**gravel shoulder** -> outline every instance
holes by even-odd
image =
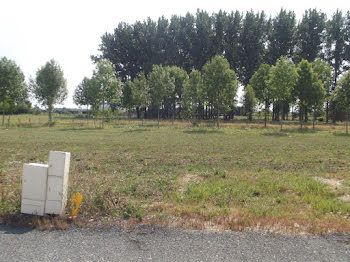
[[[186,231],[179,229],[170,229],[146,227],[142,227],[129,232],[122,231],[117,228],[71,228],[60,231],[41,231],[22,228],[12,228],[0,224],[0,261],[131,261],[350,261],[350,235],[299,236],[254,232],[219,232],[197,231]]]

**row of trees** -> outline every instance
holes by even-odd
[[[345,14],[337,10],[330,19],[321,11],[315,9],[306,10],[300,21],[297,21],[295,12],[282,9],[275,17],[267,17],[263,11],[257,13],[250,11],[243,14],[239,11],[228,13],[220,11],[211,15],[204,11],[199,10],[193,15],[189,13],[184,16],[172,16],[170,20],[162,17],[155,21],[148,19],[144,21],[138,21],[133,24],[120,23],[113,33],[107,33],[102,36],[100,48],[101,55],[92,57],[94,60],[107,59],[113,64],[117,76],[123,82],[140,77],[141,71],[147,76],[153,69],[153,64],[161,64],[165,66],[177,66],[184,69],[189,75],[193,69],[201,70],[205,63],[216,55],[223,55],[230,64],[230,68],[236,72],[239,82],[246,88],[253,74],[257,71],[261,64],[273,65],[277,59],[283,56],[290,58],[297,64],[303,59],[313,62],[320,58],[325,61],[332,67],[331,92],[335,89],[340,75],[345,72],[350,61],[350,11]],[[336,114],[336,107],[332,103],[329,108],[331,113],[331,117],[335,120]],[[327,109],[326,121],[328,122],[328,111]]]
[[[2,111],[2,126],[4,126],[5,118],[5,110],[9,113],[13,112],[16,108],[23,107],[23,104],[30,108],[29,96],[31,95],[43,106],[47,108],[49,116],[49,124],[52,124],[52,111],[55,104],[63,102],[66,99],[67,95],[66,81],[63,75],[63,72],[58,64],[53,59],[37,70],[35,79],[30,79],[29,86],[25,82],[24,75],[19,67],[15,62],[4,57],[0,58],[0,107]]]
[[[143,119],[146,114],[149,117],[157,117],[159,122],[161,112],[163,117],[172,119],[184,117],[193,119],[210,118],[216,117],[219,126],[219,115],[233,110],[238,83],[237,77],[234,71],[230,69],[228,61],[221,56],[217,56],[204,65],[202,71],[193,70],[189,76],[186,71],[176,66],[171,66],[153,65],[152,70],[147,77],[141,72],[140,77],[136,77],[132,80],[128,80],[124,83],[115,77],[113,66],[108,60],[100,60],[93,74],[92,78],[84,78],[75,90],[73,98],[74,102],[78,105],[90,107],[96,112],[102,107],[102,111],[103,117],[105,104],[109,105],[113,111],[118,107],[124,108],[130,113],[134,108],[139,116]],[[108,83],[104,84],[100,79],[109,79]]]
[[[312,110],[313,114],[313,123],[315,122],[316,116],[316,112],[322,109],[325,101],[327,105],[331,99],[330,93],[331,79],[331,67],[321,60],[316,60],[313,64],[303,58],[296,67],[291,59],[282,56],[273,67],[267,64],[262,64],[252,77],[248,86],[245,91],[244,100],[244,107],[251,120],[251,115],[257,102],[264,105],[265,117],[265,125],[266,127],[267,113],[272,103],[274,109],[280,108],[281,116],[281,121],[285,115],[289,113],[289,106],[297,105],[299,110],[299,117],[301,128],[304,120],[307,116],[308,108]]]
[[[75,89],[74,100],[77,105],[92,106],[96,111],[101,107],[104,112],[104,103],[110,105],[113,110],[119,107],[125,108],[130,113],[134,109],[143,120],[145,114],[151,117],[156,116],[159,121],[161,111],[163,117],[175,119],[175,117],[195,120],[215,118],[219,127],[219,116],[232,117],[238,84],[236,73],[231,69],[228,60],[219,55],[214,57],[204,65],[201,71],[193,69],[189,75],[184,69],[174,66],[153,65],[152,70],[147,77],[141,71],[140,76],[122,83],[113,73],[113,65],[107,60],[100,60],[92,78],[84,78],[80,85]],[[267,116],[271,106],[281,123],[290,110],[290,106],[298,108],[301,129],[309,109],[313,112],[313,123],[315,123],[316,113],[322,110],[324,104],[328,105],[332,101],[337,108],[344,111],[344,93],[337,91],[347,87],[343,80],[332,96],[330,95],[332,75],[331,67],[325,62],[321,60],[317,60],[312,63],[302,58],[297,67],[290,58],[283,56],[276,61],[275,65],[262,64],[254,74],[244,92],[243,105],[250,120],[257,104],[264,108],[265,114],[265,127],[267,120]],[[100,81],[102,79],[110,79],[106,82]]]

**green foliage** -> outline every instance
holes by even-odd
[[[262,64],[259,68],[254,74],[250,80],[250,85],[254,90],[257,101],[261,103],[264,103],[265,110],[265,126],[266,128],[267,120],[267,113],[269,109],[269,107],[272,101],[272,92],[270,82],[271,70],[271,66],[267,64]]]
[[[291,93],[296,83],[297,79],[297,72],[294,63],[288,58],[283,56],[277,60],[276,65],[271,68],[270,84],[273,97],[276,100],[281,104],[285,102],[289,102],[292,98]]]
[[[0,60],[0,103],[3,114],[2,125],[4,125],[4,117],[5,111],[10,112],[16,110],[15,108],[19,106],[20,104],[24,104],[27,98],[27,91],[26,86],[24,82],[24,76],[21,70],[14,61],[10,60],[3,56]]]
[[[122,89],[122,83],[119,78],[114,78],[107,89],[106,94],[106,102],[110,107],[112,111],[113,113],[121,103]]]
[[[346,33],[345,20],[343,16],[342,11],[337,10],[333,15],[331,20],[328,20],[326,24],[326,48],[325,57],[328,62],[333,68],[333,74],[332,89],[333,91],[337,84],[338,76],[343,72],[344,66],[344,61],[346,57],[345,55],[346,49],[346,41],[345,43]]]
[[[96,84],[94,83],[94,79],[90,79],[86,77],[85,76],[81,83],[77,86],[74,92],[73,99],[74,103],[81,106],[86,105],[84,106],[94,105],[98,104],[98,93],[98,88]]]
[[[288,58],[283,56],[277,60],[276,65],[271,68],[270,85],[272,96],[276,104],[280,106],[282,115],[282,119],[285,112],[285,105],[289,103],[292,99],[292,91],[296,83],[297,79],[297,74],[295,66],[293,62]],[[281,122],[281,130],[282,128],[282,120]]]
[[[180,104],[183,92],[184,87],[187,85],[188,77],[189,79],[188,75],[185,70],[182,69],[176,66],[173,66],[169,68],[170,77],[173,79],[174,83],[174,89],[172,93],[170,95],[170,103],[172,106],[172,111],[173,119],[175,118],[176,104]]]
[[[169,68],[161,66],[162,65],[154,65],[152,71],[149,75],[149,84],[151,89],[151,93],[152,103],[156,105],[159,109],[159,106],[163,103],[164,103],[166,97],[167,97],[174,92],[175,88],[174,78],[171,78]]]
[[[192,70],[189,80],[185,86],[182,99],[183,115],[187,118],[193,119],[194,118],[198,115],[198,108],[202,105],[204,104],[205,98],[203,79],[200,71],[196,70]]]
[[[254,14],[256,13],[252,11],[246,13],[242,25],[242,29],[239,38],[240,46],[239,51],[239,55],[236,59],[240,60],[238,75],[240,80],[244,86],[247,86],[251,77],[258,68],[263,61],[263,57],[265,52],[266,32],[267,25],[266,22],[266,17],[264,12]]]
[[[243,101],[243,105],[245,113],[246,114],[247,114],[249,120],[252,121],[252,115],[254,111],[254,108],[256,104],[256,99],[254,89],[249,85],[245,88],[244,92]]]
[[[269,83],[270,79],[270,71],[271,67],[267,64],[261,64],[259,68],[254,74],[250,80],[250,85],[254,90],[256,97],[260,103],[265,103],[269,104],[271,101],[272,96]]]
[[[129,112],[134,107],[133,92],[134,86],[133,82],[129,81],[128,81],[124,83],[122,90],[122,96],[121,98],[122,106],[128,110]]]
[[[298,99],[300,107],[304,107],[309,106],[314,107],[318,107],[322,104],[324,96],[324,91],[322,87],[322,83],[319,79],[317,74],[313,72],[312,65],[308,61],[303,59],[298,65],[297,69],[298,77],[294,92]]]
[[[317,60],[313,62],[312,67],[313,71],[317,74],[318,79],[320,80],[325,91],[325,95],[327,99],[330,96],[331,90],[332,68],[324,61],[320,60]]]
[[[102,106],[102,115],[105,119],[105,105],[106,103],[110,105],[113,111],[114,111],[119,103],[121,94],[121,83],[119,79],[115,75],[115,71],[113,66],[111,62],[105,59],[102,59],[97,62],[96,70],[94,71],[92,84],[97,92],[96,93],[96,98],[95,110],[100,106]],[[102,127],[104,127],[104,119],[102,122]]]
[[[133,217],[139,219],[141,221],[144,215],[142,209],[140,207],[132,205],[133,204],[127,204],[125,208],[123,213],[123,217],[126,219]]]
[[[48,62],[37,71],[35,81],[32,81],[32,91],[35,97],[43,106],[52,107],[53,105],[62,103],[66,99],[67,95],[66,81],[64,78],[63,72],[55,60],[51,60]]]
[[[298,49],[297,54],[298,60],[305,59],[312,62],[319,58],[322,50],[322,45],[324,38],[324,33],[326,26],[326,14],[322,12],[315,9],[308,9],[304,14],[301,21],[298,26],[297,35],[297,45]]]
[[[347,71],[342,77],[340,80],[334,93],[334,98],[333,98],[336,103],[337,107],[341,110],[345,110],[348,115],[350,112],[350,71]]]
[[[160,65],[154,65],[152,72],[148,75],[152,104],[157,108],[158,122],[158,128],[159,126],[159,117],[160,119],[159,113],[160,107],[165,104],[166,101],[174,94],[175,90],[175,79],[170,76],[170,72],[169,67],[164,67]]]
[[[31,80],[31,90],[35,98],[44,106],[48,108],[49,117],[49,121],[50,125],[52,121],[51,115],[54,105],[62,103],[66,99],[67,95],[66,81],[64,77],[63,72],[57,62],[53,60],[50,60],[36,72],[36,78]]]
[[[132,93],[134,104],[137,107],[144,108],[148,107],[151,101],[148,83],[144,73],[142,71],[140,77],[141,78],[136,78],[133,80]]]
[[[323,88],[323,82],[319,79],[319,75],[313,71],[311,63],[306,60],[302,59],[302,61],[298,65],[297,69],[298,77],[296,85],[294,89],[294,94],[298,100],[300,117],[300,123],[302,129],[303,113],[307,107],[314,109],[314,117],[315,115],[315,110],[316,110],[322,107],[325,96],[325,91]]]
[[[204,84],[207,92],[208,102],[214,106],[217,114],[217,125],[219,128],[219,114],[224,112],[228,110],[229,106],[233,106],[238,86],[238,83],[236,75],[234,71],[230,69],[230,65],[226,59],[220,56],[214,56],[212,60],[206,63],[203,68],[203,76]]]
[[[108,99],[112,99],[114,95],[115,96],[119,95],[118,91],[114,92],[115,90],[119,90],[120,86],[119,82],[118,84],[118,79],[116,78],[115,73],[113,66],[111,62],[107,60],[100,60],[97,65],[96,70],[93,75],[95,83],[99,88],[99,92],[98,94],[101,100],[101,104],[104,105],[104,104]]]
[[[291,57],[294,51],[295,44],[296,24],[296,19],[294,11],[290,11],[288,12],[282,8],[279,13],[271,22],[268,39],[269,43],[267,55],[269,64],[272,64],[279,58],[282,56],[286,56]]]

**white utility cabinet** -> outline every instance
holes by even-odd
[[[47,185],[48,171],[48,165],[42,164],[31,163],[29,164],[24,164],[23,168],[22,183],[22,195],[21,212],[27,214],[44,215],[45,204],[47,191],[46,189]]]
[[[30,164],[24,164],[23,168],[22,185],[22,193],[21,212],[27,214],[31,214],[43,216],[45,214],[52,214],[63,215],[67,202],[68,180],[69,176],[70,156],[70,152],[50,151],[49,160],[49,165],[32,163]]]
[[[66,206],[67,200],[68,183],[70,160],[70,152],[50,151],[49,160],[48,178],[47,187],[47,191],[45,209],[45,213],[50,214],[55,214],[62,215],[64,212]]]

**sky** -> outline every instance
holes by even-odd
[[[299,20],[306,9],[315,8],[322,10],[329,17],[338,9],[345,11],[350,10],[349,0],[318,1],[312,0],[275,0],[269,1],[249,0],[239,1],[229,0],[225,1],[221,0],[178,0],[174,1],[140,0],[113,0],[29,0],[0,0],[0,57],[5,56],[18,64],[28,80],[30,76],[34,77],[37,70],[51,59],[55,59],[60,65],[67,80],[67,86],[69,93],[67,100],[60,107],[76,107],[73,102],[72,97],[75,88],[85,76],[90,77],[94,68],[89,56],[98,54],[98,50],[101,36],[106,32],[112,32],[119,22],[133,23],[138,20],[143,20],[149,17],[156,20],[160,15],[169,18],[173,15],[184,15],[189,12],[194,14],[197,9],[202,9],[210,13],[216,12],[221,9],[227,12],[238,10],[242,12],[251,10],[258,11],[264,10],[267,15],[275,16],[283,6],[286,10],[294,10]]]

